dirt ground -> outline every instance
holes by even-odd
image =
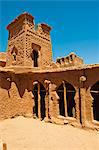
[[[7,143],[7,150],[99,150],[99,132],[95,131],[81,129],[73,127],[69,125],[58,125],[49,123],[45,123],[43,120],[42,122],[38,120],[30,118],[18,117],[17,118],[11,119],[7,119],[3,121],[0,121],[0,139],[1,137],[3,141]]]

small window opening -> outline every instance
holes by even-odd
[[[37,50],[33,50],[33,57],[34,63],[34,67],[38,67],[38,51]]]
[[[15,46],[14,46],[11,52],[11,54],[14,62],[15,60],[16,62],[17,58],[18,51]]]
[[[13,58],[16,62],[16,53],[14,51],[13,56]]]

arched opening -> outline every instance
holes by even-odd
[[[33,89],[33,93],[34,97],[35,105],[33,109],[33,112],[37,118],[38,116],[38,84],[35,84]]]
[[[33,92],[35,104],[35,107],[33,109],[33,113],[37,116],[35,117],[39,117],[38,110],[39,108],[40,112],[40,115],[43,120],[45,117],[45,99],[46,91],[44,87],[41,83],[38,83],[34,85]],[[38,98],[40,95],[40,106],[38,106]],[[39,85],[40,88],[38,88]],[[38,91],[39,90],[41,91]]]
[[[66,112],[67,111],[67,116],[71,117],[75,117],[75,102],[74,98],[75,94],[75,90],[73,86],[70,84],[66,82],[65,83],[63,87],[63,83],[61,84],[57,90],[57,92],[60,98],[59,103],[59,105],[60,115],[65,116],[66,116]],[[67,106],[67,110],[66,111],[65,110]],[[66,93],[64,90],[65,87]],[[64,101],[65,99],[66,101],[67,102]]]
[[[41,83],[40,85],[40,90],[41,102],[41,118],[44,119],[45,117],[45,99],[46,91],[43,85]]]
[[[33,50],[32,58],[33,60],[33,67],[38,67],[38,55],[39,57],[38,52],[37,50]]]
[[[94,120],[95,120],[99,121],[99,81],[95,83],[91,88],[91,94],[94,100],[93,101],[93,112]]]
[[[11,52],[13,62],[15,62],[17,60],[17,56],[18,52],[17,48],[14,46]]]
[[[59,103],[59,105],[60,115],[65,116],[65,112],[64,101],[64,91],[63,84],[61,84],[57,90],[57,93],[60,98]]]

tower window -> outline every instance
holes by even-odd
[[[16,61],[16,53],[14,51],[13,56],[14,61]]]
[[[18,52],[17,48],[14,46],[11,52],[12,57],[12,61],[16,61],[17,60],[17,56]]]
[[[38,67],[38,51],[37,50],[33,50],[33,57],[34,63],[34,67]]]

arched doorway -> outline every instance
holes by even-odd
[[[65,83],[64,85],[63,83],[58,87],[57,92],[60,98],[59,103],[59,105],[60,115],[64,116],[75,117],[75,102],[74,98],[75,94],[75,90],[73,86],[70,84],[66,82]],[[65,87],[65,91],[64,89]],[[66,99],[66,103],[65,101]],[[67,110],[67,114],[66,112]]]
[[[33,112],[36,116],[37,117],[39,117],[39,114],[38,114],[40,111],[40,118],[43,119],[45,118],[45,99],[46,91],[44,87],[41,83],[37,82],[34,86],[33,89],[33,93],[34,97],[35,105]],[[37,101],[40,100],[40,105],[38,105],[39,102]]]
[[[33,112],[37,118],[38,116],[38,84],[35,84],[33,88],[34,101],[35,105],[33,108]]]
[[[58,87],[57,92],[58,96],[60,97],[59,104],[60,115],[65,116],[65,112],[64,101],[64,91],[63,84],[62,84]]]
[[[95,83],[91,88],[91,94],[94,100],[93,101],[93,112],[94,120],[95,120],[99,121],[99,81]]]
[[[38,54],[38,50],[33,50],[32,54],[33,66],[34,67],[38,67],[38,59],[39,55]]]
[[[40,90],[41,102],[41,118],[44,119],[45,117],[45,99],[46,91],[43,85],[41,83],[40,85]]]
[[[13,65],[15,65],[17,60],[18,51],[16,47],[14,46],[11,52],[12,64]]]

